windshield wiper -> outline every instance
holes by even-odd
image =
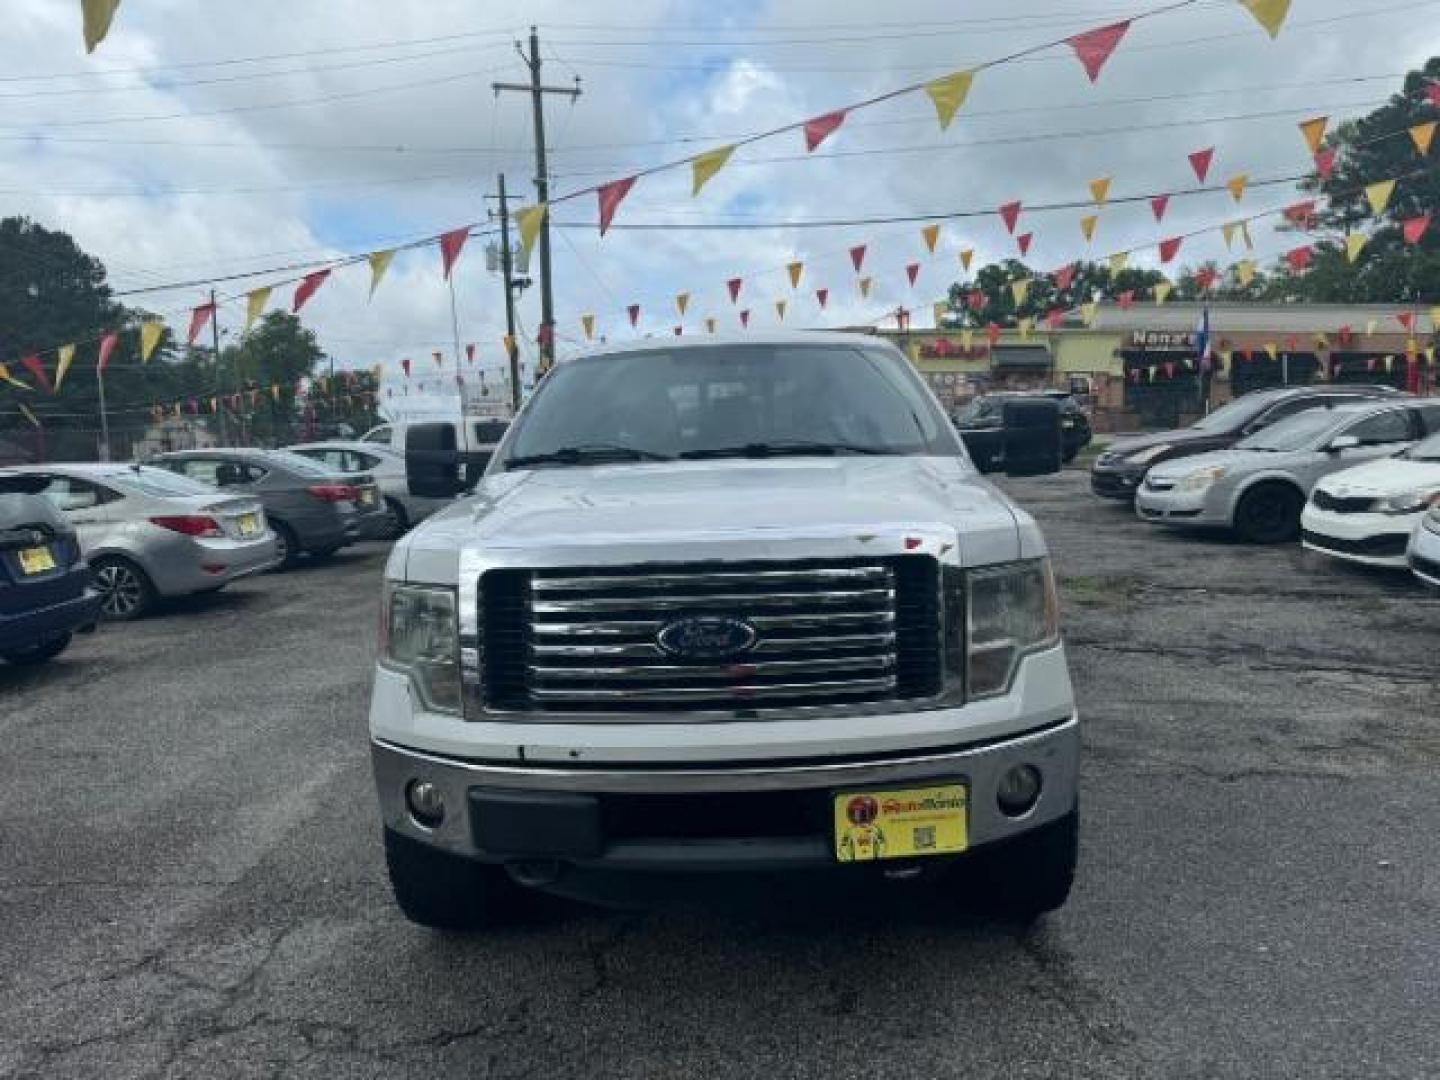
[[[747,457],[762,458],[787,455],[831,455],[849,453],[865,455],[891,455],[903,452],[894,449],[854,444],[798,440],[783,440],[779,441],[757,442],[740,445],[704,450],[684,451],[678,457],[691,460],[730,457]]]
[[[610,460],[649,461],[672,461],[671,456],[638,448],[616,444],[596,443],[566,446],[547,453],[510,457],[505,462],[508,469],[540,464],[560,464],[571,465]]]

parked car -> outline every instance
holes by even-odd
[[[1028,397],[1043,397],[1055,399],[1060,406],[1062,460],[1068,465],[1093,438],[1088,416],[1073,395],[1065,390],[997,392],[977,396],[953,417],[953,422],[977,468],[984,472],[993,471],[1000,466],[1003,455],[1004,434],[1003,413],[1005,401]]]
[[[1118,438],[1093,462],[1091,473],[1091,488],[1096,495],[1128,501],[1133,500],[1149,468],[1162,462],[1224,449],[1273,424],[1307,410],[1359,400],[1396,398],[1400,392],[1383,385],[1323,385],[1253,391],[1227,403],[1186,428]]]
[[[386,447],[403,458],[406,451],[408,430],[419,423],[433,429],[436,424],[448,426],[454,434],[456,446],[473,453],[493,452],[503,438],[512,421],[502,417],[458,417],[452,414],[428,415],[422,413],[411,416],[401,417],[366,431],[358,440],[369,446]]]
[[[165,453],[153,459],[154,464],[201,482],[258,498],[264,505],[270,525],[275,533],[280,566],[292,567],[302,554],[324,558],[359,540],[384,538],[389,524],[379,492],[369,475],[357,477],[344,475],[306,457],[284,451],[245,448],[211,449]]]
[[[42,493],[48,483],[45,477],[0,470],[0,658],[17,665],[39,664],[59,656],[69,645],[75,632],[93,630],[99,618],[101,597],[91,585],[90,574],[74,529]]]
[[[276,563],[275,535],[268,529],[262,504],[253,497],[224,495],[205,485],[158,469],[137,465],[97,464],[58,464],[19,467],[14,471],[46,479],[43,492],[74,528],[100,598],[103,618],[129,620],[145,614],[159,597],[172,597],[217,590],[244,576],[267,569]]]
[[[343,440],[333,440],[296,445],[286,448],[291,452],[321,463],[328,468],[352,478],[368,473],[378,487],[386,509],[392,520],[392,534],[399,535],[449,504],[454,500],[422,498],[411,494],[405,472],[404,455],[386,445]]]
[[[1317,483],[1301,517],[1302,541],[1306,548],[1340,559],[1377,566],[1407,568],[1407,545],[1426,512],[1440,504],[1440,434],[1434,434],[1399,454],[1333,473]],[[1431,432],[1440,431],[1440,408],[1431,416]]]
[[[1412,535],[1407,553],[1408,563],[1413,574],[1423,582],[1440,590],[1440,507],[1435,507],[1428,512]]]
[[[1323,477],[1366,461],[1391,456],[1423,437],[1431,425],[1440,425],[1440,400],[1396,399],[1347,403],[1308,411],[1279,422],[1241,440],[1233,448],[1162,463],[1150,469],[1135,501],[1138,517],[1157,524],[1227,528],[1252,542],[1271,543],[1293,539],[1299,534],[1301,514],[1313,485]]]

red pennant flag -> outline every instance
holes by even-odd
[[[47,375],[43,364],[37,355],[32,354],[22,357],[21,362],[22,366],[31,373],[38,385],[47,392],[54,393],[54,389]]]
[[[627,312],[630,324],[633,328],[638,325],[638,319],[640,312],[640,304],[632,304],[627,307]]]
[[[987,337],[991,346],[994,347],[1000,339],[1001,333],[1000,327],[993,321],[987,325],[986,330]]]
[[[1286,339],[1286,348],[1288,352],[1292,352],[1296,351],[1298,342],[1296,336],[1290,334]]]
[[[601,185],[597,190],[600,236],[604,235],[608,229],[619,205],[631,190],[637,178],[633,176]]]
[[[1194,152],[1188,155],[1190,163],[1199,181],[1204,184],[1213,159],[1214,147]]]
[[[1376,359],[1374,356],[1367,358],[1366,365],[1367,371],[1372,372],[1376,370]]]
[[[812,119],[804,123],[804,133],[807,152],[812,152],[832,133],[842,124],[846,117],[846,110],[838,110]]]
[[[1326,148],[1317,152],[1314,156],[1318,179],[1323,180],[1328,179],[1333,170],[1336,158],[1336,150],[1332,148]]]
[[[96,368],[98,373],[103,373],[107,366],[111,355],[118,344],[119,335],[116,331],[104,336],[100,341]]]
[[[1017,237],[1017,245],[1022,256],[1027,255],[1033,239],[1033,233],[1028,232]]]
[[[1162,366],[1166,378],[1173,378],[1175,374],[1176,366],[1174,361],[1167,360],[1163,362]]]
[[[1171,196],[1167,194],[1154,197],[1150,200],[1152,211],[1156,221],[1159,222],[1163,219]]]
[[[828,300],[828,288],[820,288],[816,290],[816,295],[819,306],[822,310],[826,308]]]
[[[1130,22],[1126,21],[1102,27],[1066,39],[1084,68],[1091,82],[1096,82],[1103,67],[1129,28]]]
[[[459,255],[469,236],[469,226],[446,232],[439,237],[439,244],[442,257],[443,275],[447,280]]]
[[[1287,252],[1286,259],[1292,271],[1297,273],[1301,272],[1309,266],[1313,253],[1313,248],[1307,244]]]
[[[1292,205],[1284,209],[1283,214],[1286,219],[1299,227],[1309,229],[1316,205],[1315,200],[1305,200]]]
[[[850,248],[849,254],[856,273],[860,272],[862,268],[866,253],[867,245],[863,244]]]
[[[1424,91],[1427,99],[1430,104],[1435,107],[1440,108],[1440,83],[1433,81],[1426,84]]]
[[[1060,290],[1068,290],[1072,284],[1076,269],[1075,264],[1071,263],[1055,271],[1054,276],[1056,287]]]
[[[967,294],[966,302],[968,307],[977,312],[985,306],[986,300],[985,294],[980,290],[973,290]]]
[[[1168,263],[1174,260],[1178,253],[1182,244],[1183,238],[1178,236],[1161,241],[1159,245],[1159,252],[1162,263]]]
[[[1431,214],[1426,214],[1419,217],[1408,219],[1401,224],[1405,243],[1412,245],[1417,244],[1427,231],[1431,221]]]
[[[1057,307],[1048,311],[1045,317],[1045,321],[1051,330],[1059,329],[1063,321],[1064,315],[1063,309]]]
[[[1196,283],[1201,291],[1209,291],[1216,282],[1218,275],[1212,267],[1203,267],[1195,272],[1195,277]]]
[[[465,345],[465,350],[468,363],[473,364],[475,353],[475,345],[472,343]]]
[[[403,358],[401,361],[402,370],[406,378],[409,378],[411,373],[411,360],[408,358]]]
[[[748,308],[740,311],[739,316],[742,327],[748,328],[748,325],[750,317],[750,312]]]
[[[743,283],[743,279],[737,277],[727,281],[727,287],[732,304],[737,302]]]
[[[1396,317],[1401,326],[1408,332],[1413,331],[1415,317],[1413,313],[1405,312],[1397,315]]]
[[[301,308],[314,294],[327,279],[331,271],[327,268],[313,273],[304,277],[295,292],[292,307],[292,313],[297,313]]]
[[[1118,305],[1123,311],[1133,306],[1135,295],[1134,290],[1128,290],[1118,294],[1117,299]]]
[[[1008,232],[1013,236],[1022,206],[1019,200],[1002,205],[999,209],[999,213],[1006,226]]]
[[[906,266],[906,273],[910,285],[914,286],[917,280],[920,267],[920,263],[911,263]]]
[[[1352,340],[1353,334],[1352,328],[1347,324],[1340,327],[1338,331],[1338,335],[1341,345],[1348,347]]]
[[[187,337],[187,344],[193,345],[200,333],[215,313],[215,303],[201,304],[192,310],[192,316]]]

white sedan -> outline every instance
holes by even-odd
[[[1440,505],[1427,512],[1411,538],[1408,553],[1408,563],[1415,576],[1428,585],[1440,590]]]
[[[1303,545],[1309,549],[1340,559],[1374,566],[1406,568],[1408,545],[1426,512],[1440,504],[1440,434],[1435,434],[1396,455],[1333,473],[1317,482],[1301,518]]]

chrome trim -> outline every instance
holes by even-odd
[[[875,649],[892,648],[896,644],[897,634],[888,631],[871,634],[839,635],[831,637],[806,637],[761,641],[746,652],[745,656],[760,656],[778,653],[817,651],[842,648],[857,649],[868,648]],[[664,659],[667,655],[653,642],[638,641],[608,644],[534,644],[530,646],[532,656],[543,658],[602,659],[613,657]]]
[[[810,583],[817,580],[831,582],[862,581],[888,581],[892,576],[888,568],[881,566],[817,568],[812,570],[780,570],[745,573],[720,569],[687,575],[629,575],[625,574],[555,577],[538,574],[532,579],[532,593],[624,589],[631,591],[657,590],[666,591],[708,582],[746,584]]]
[[[605,701],[656,704],[715,701],[724,702],[722,707],[732,712],[745,709],[747,696],[768,700],[852,694],[868,694],[888,692],[896,688],[897,678],[890,676],[881,678],[789,684],[736,684],[700,687],[612,688],[583,688],[560,689],[532,687],[529,696],[536,701]],[[670,722],[686,722],[690,717],[672,717]],[[631,719],[643,722],[649,717],[642,715]],[[755,709],[769,707],[756,704]],[[825,706],[816,706],[822,713]]]
[[[531,600],[531,614],[542,615],[593,612],[620,612],[637,609],[671,611],[715,610],[732,611],[738,607],[755,608],[787,607],[800,604],[818,606],[871,602],[893,604],[895,596],[894,588],[795,593],[675,596],[656,596],[637,594],[629,596],[559,600]]]
[[[734,678],[739,671],[748,677],[818,672],[823,673],[841,671],[889,670],[895,666],[895,657],[886,655],[860,655],[799,660],[783,660],[752,662],[745,658],[714,664],[680,664],[597,667],[546,666],[531,664],[531,671],[540,679],[551,681],[578,681],[614,678],[644,680],[684,680],[704,678]]]
[[[847,624],[879,624],[883,626],[893,626],[896,620],[894,611],[877,609],[873,611],[853,612],[831,612],[786,616],[771,615],[747,617],[746,621],[760,631],[787,630],[827,630]],[[638,619],[626,620],[608,619],[599,621],[575,623],[536,622],[531,629],[534,636],[575,636],[606,637],[634,636],[639,639],[652,638],[666,624],[664,619]]]

